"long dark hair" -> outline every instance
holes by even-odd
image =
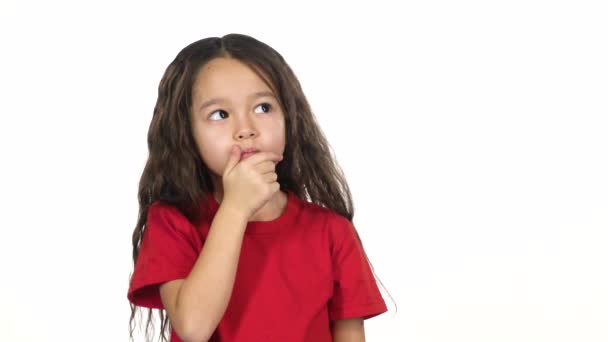
[[[279,53],[264,43],[249,36],[240,34],[229,34],[222,37],[212,37],[199,40],[182,49],[167,68],[159,84],[157,100],[148,133],[149,156],[140,179],[138,192],[139,210],[138,220],[132,236],[133,254],[133,263],[136,263],[150,205],[157,200],[176,206],[192,223],[198,222],[203,215],[199,207],[207,193],[214,191],[210,173],[200,157],[192,135],[190,116],[193,83],[198,70],[212,59],[221,57],[237,59],[252,69],[275,92],[285,116],[286,143],[282,162],[277,165],[276,171],[281,190],[289,190],[300,198],[330,209],[352,222],[354,211],[351,193],[344,175],[334,158],[333,151],[318,125],[298,80],[290,67]],[[168,318],[164,310],[158,310],[161,322],[161,332],[159,340],[168,341]],[[146,340],[150,341],[150,325],[153,333],[152,309],[148,309],[145,331]],[[138,307],[131,303],[131,316],[129,322],[130,339],[133,340],[134,318]]]

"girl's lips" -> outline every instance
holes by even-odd
[[[257,153],[257,151],[253,151],[251,152],[245,152],[241,154],[240,159],[241,160],[243,160],[256,153]]]
[[[258,150],[258,149],[254,147],[249,147],[251,148],[246,148],[242,150],[242,153],[253,152],[257,152]]]

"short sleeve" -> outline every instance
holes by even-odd
[[[189,274],[196,261],[202,247],[202,239],[192,224],[175,207],[155,202],[150,206],[137,260],[135,264],[127,297],[129,301],[138,306],[160,309],[164,309],[160,296],[159,285],[167,281],[186,278]]]
[[[387,307],[377,285],[370,266],[366,258],[362,247],[357,237],[353,224],[346,218],[339,216],[332,227],[332,245],[331,249],[333,268],[334,288],[333,295],[329,302],[329,317],[331,321],[340,319],[357,318],[369,319],[387,311]]]

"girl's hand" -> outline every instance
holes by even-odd
[[[225,168],[222,179],[224,192],[223,197],[222,204],[226,203],[233,208],[244,213],[248,219],[272,197],[280,188],[275,170],[276,163],[282,160],[282,156],[272,152],[258,152],[241,161],[240,162],[241,151],[240,146],[236,145],[232,147],[230,156]]]

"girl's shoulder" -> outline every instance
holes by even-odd
[[[183,233],[191,233],[195,228],[193,224],[177,206],[167,202],[159,200],[156,200],[150,204],[147,213],[146,223],[147,229],[157,229],[181,231]]]
[[[159,216],[166,218],[171,218],[175,219],[186,218],[183,214],[178,208],[177,206],[161,200],[156,200],[149,205],[147,213],[148,219],[152,218],[159,218]]]
[[[332,232],[339,233],[337,234],[343,233],[347,230],[352,229],[352,222],[347,218],[330,208],[325,207],[313,202],[303,200],[299,199],[301,210],[301,218],[300,222],[306,224],[310,224],[312,220],[316,227],[322,227]]]

